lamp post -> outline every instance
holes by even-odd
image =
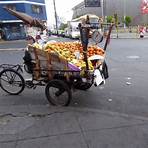
[[[56,32],[58,36],[58,27],[57,14],[56,9],[55,0],[53,0],[54,9],[55,17],[56,28]]]

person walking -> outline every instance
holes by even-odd
[[[140,27],[140,31],[139,29],[140,34],[140,38],[144,38],[145,31],[145,27],[144,26]]]

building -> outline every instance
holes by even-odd
[[[85,3],[83,2],[80,3],[73,8],[73,18],[76,18],[82,15],[87,14],[94,14],[98,16],[104,16],[102,17],[114,15],[116,13],[117,13],[119,17],[119,21],[121,21],[124,16],[131,16],[132,18],[132,23],[133,25],[148,24],[148,14],[142,14],[141,9],[141,4],[142,0],[100,0],[100,7],[85,7]]]
[[[14,16],[7,12],[3,7],[6,7],[15,10],[20,11],[29,15],[35,18],[37,18],[41,20],[46,21],[47,19],[46,14],[45,1],[43,0],[1,0],[0,3],[0,27],[2,31],[2,37],[7,40],[24,39],[26,36],[24,25],[24,23],[20,20],[19,20]]]

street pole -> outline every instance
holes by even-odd
[[[58,36],[58,27],[57,14],[56,9],[55,0],[53,0],[54,9],[55,17],[56,28],[56,32]]]
[[[102,10],[101,8],[102,11],[102,17],[104,21],[104,0],[100,1],[103,3],[101,4]]]
[[[124,30],[126,27],[125,21],[126,13],[126,0],[124,0]]]
[[[106,0],[101,0],[101,5],[102,3],[101,9],[102,7],[101,12],[102,10],[102,16],[103,22],[101,23],[106,23]],[[103,33],[104,35],[105,31],[106,26],[101,25],[101,30]],[[104,29],[104,27],[105,27],[105,28]]]

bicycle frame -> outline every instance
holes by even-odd
[[[22,66],[18,64],[17,65],[13,65],[13,64],[2,64],[0,65],[0,69],[4,70],[4,69],[13,69],[13,70],[16,70],[18,72],[20,70],[21,72],[23,72]],[[0,71],[1,71],[1,70]]]

